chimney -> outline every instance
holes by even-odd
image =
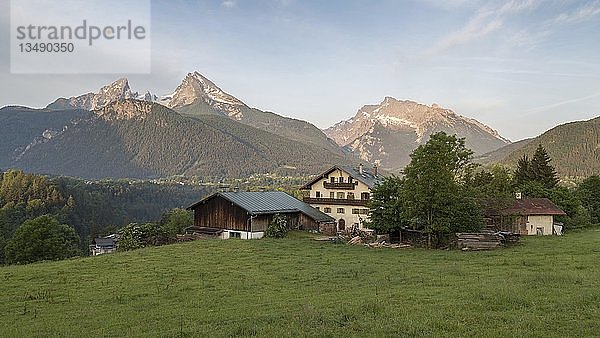
[[[363,165],[361,162],[358,166],[358,170],[361,175],[363,174]]]
[[[374,176],[378,176],[378,166],[376,162],[373,166],[373,174]]]
[[[516,192],[515,194],[515,198],[518,200],[521,200],[522,199],[522,195],[521,192]]]

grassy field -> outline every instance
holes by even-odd
[[[80,259],[0,268],[0,337],[36,336],[307,336],[600,336],[600,230],[586,230],[561,237],[525,238],[519,247],[488,252],[432,251],[420,249],[379,249],[314,242],[301,233],[283,240],[227,241],[202,241]]]

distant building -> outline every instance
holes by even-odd
[[[508,205],[502,205],[498,202],[488,203],[485,213],[487,221],[487,227],[493,230],[500,231],[507,231],[524,235],[550,235],[555,234],[560,235],[562,232],[562,224],[554,222],[554,216],[563,216],[567,214],[553,203],[553,202],[546,198],[521,198],[520,194],[517,194],[517,198],[508,202]]]
[[[332,231],[342,231],[349,227],[355,226],[361,229],[365,229],[364,222],[368,220],[369,216],[368,203],[371,197],[371,190],[381,179],[376,165],[372,170],[368,170],[361,165],[356,168],[336,165],[322,173],[301,188],[306,191],[306,195],[303,200],[319,210],[333,217],[336,221],[336,226]]]
[[[332,224],[336,221],[331,217],[319,211],[307,204],[283,192],[224,192],[216,193],[201,200],[187,208],[194,211],[194,231],[205,228],[215,233],[215,229],[223,229],[219,234],[220,238],[240,238],[244,239],[261,238],[274,215],[280,214],[286,217],[288,226],[293,229],[308,230],[318,230],[322,224]]]
[[[112,252],[117,250],[118,244],[118,235],[113,234],[108,236],[103,237],[95,238],[89,246],[90,254],[93,256],[99,255]]]

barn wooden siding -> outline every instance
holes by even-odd
[[[220,196],[216,196],[198,205],[194,209],[194,225],[200,227],[208,227],[234,230],[245,231],[249,231],[249,220],[250,216],[246,210],[227,200]],[[264,221],[256,218],[252,219],[253,225],[253,231],[258,231],[255,226],[261,226]]]

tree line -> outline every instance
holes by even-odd
[[[50,239],[60,235],[70,240],[75,239],[76,255],[87,254],[88,246],[95,237],[114,233],[125,225],[131,223],[142,223],[161,219],[171,209],[185,207],[211,191],[209,187],[174,184],[156,184],[149,182],[132,182],[124,180],[110,181],[87,181],[62,177],[51,177],[26,173],[16,170],[11,170],[0,174],[0,264],[15,262],[31,262],[14,253],[24,248],[29,244],[24,243],[9,245],[13,241],[36,241],[35,236],[47,239],[45,243],[53,247],[58,247]],[[75,236],[68,235],[63,225],[73,229]],[[58,257],[48,255],[43,259],[57,259]],[[37,235],[28,230],[39,228]],[[68,250],[70,256],[75,251]]]
[[[520,192],[525,197],[547,197],[568,215],[556,218],[564,223],[566,230],[587,226],[600,223],[600,177],[595,175],[584,180],[575,188],[569,188],[558,185],[559,181],[549,155],[540,143],[531,157],[523,156],[514,172],[505,167],[498,165],[485,168],[472,162],[473,152],[465,146],[465,139],[439,132],[431,136],[429,141],[415,149],[411,155],[411,161],[405,168],[402,176],[389,176],[374,188],[370,204],[371,216],[368,227],[380,233],[386,233],[403,228],[414,229],[437,235],[436,238],[447,238],[450,233],[480,231],[484,226],[484,209],[493,201],[495,206],[501,208],[508,205],[514,198],[516,192]]]

